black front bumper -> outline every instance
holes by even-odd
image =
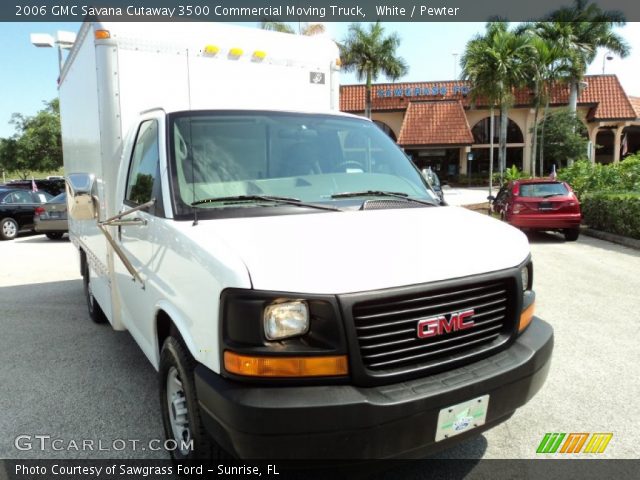
[[[396,384],[365,388],[346,385],[278,387],[249,385],[227,380],[202,366],[195,368],[195,381],[202,418],[207,429],[221,446],[243,458],[272,459],[299,458],[377,459],[399,457],[420,457],[488,429],[509,418],[515,410],[526,403],[541,387],[547,377],[553,346],[553,331],[550,325],[535,317],[530,326],[509,348],[483,360],[446,372]],[[435,443],[437,418],[441,409],[487,394],[491,396],[485,425]]]

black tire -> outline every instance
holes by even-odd
[[[49,232],[45,234],[50,240],[58,240],[62,238],[63,237],[63,233],[61,232]]]
[[[83,270],[82,272],[83,280],[84,293],[90,318],[95,323],[100,324],[104,323],[108,320],[92,293],[90,278],[89,267],[86,259],[82,262]]]
[[[205,430],[200,415],[194,381],[194,370],[196,363],[181,342],[173,337],[168,337],[165,341],[161,350],[159,370],[159,385],[161,409],[165,433],[167,440],[176,440],[178,448],[169,452],[174,461],[195,460],[218,460],[232,458],[229,454],[223,450]],[[170,415],[175,419],[180,415],[182,421],[187,420],[182,435],[175,434]],[[190,440],[194,441],[191,449],[180,450],[181,441],[188,444]],[[178,389],[174,394],[168,393],[169,388]],[[176,385],[169,386],[169,382],[177,380]],[[186,407],[186,414],[179,415],[178,410],[184,411]]]
[[[0,238],[3,240],[12,240],[16,238],[18,233],[19,227],[17,222],[12,218],[5,218],[0,221]]]
[[[576,241],[579,237],[580,231],[579,227],[574,229],[565,229],[563,233],[566,241]]]

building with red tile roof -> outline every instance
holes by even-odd
[[[491,136],[488,103],[480,97],[473,104],[470,96],[472,85],[464,81],[441,81],[437,82],[408,82],[373,85],[372,93],[372,119],[386,131],[409,153],[420,168],[431,167],[445,176],[454,176],[460,173],[487,173]],[[590,143],[589,157],[594,161],[606,163],[619,161],[621,157],[640,150],[640,98],[628,96],[615,75],[585,76],[578,98],[578,114],[587,127]],[[515,165],[528,172],[531,168],[531,146],[535,112],[530,89],[514,90],[514,101],[508,113],[509,121],[507,140],[507,166]],[[340,110],[347,112],[364,115],[365,99],[365,85],[343,85],[340,92]],[[552,110],[568,106],[569,88],[567,84],[557,84],[551,89],[550,106]],[[494,157],[497,164],[497,142],[499,122],[497,110],[494,119]],[[545,164],[543,174],[549,172],[553,166]]]
[[[398,143],[405,146],[436,145],[469,145],[473,143],[473,139],[462,104],[458,101],[431,101],[427,102],[410,102],[407,108],[398,139]]]

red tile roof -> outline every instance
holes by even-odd
[[[405,110],[411,100],[459,100],[465,107],[469,107],[470,101],[468,93],[471,84],[463,81],[444,81],[440,82],[414,82],[374,85],[372,92],[372,110]],[[578,100],[579,104],[593,106],[588,120],[627,119],[637,119],[638,115],[615,75],[594,75],[584,77],[587,87],[582,90]],[[350,112],[364,112],[365,90],[364,85],[341,85],[340,98],[340,110]],[[569,88],[567,84],[559,84],[552,87],[551,104],[556,106],[568,104]],[[526,106],[531,104],[530,89],[519,89],[514,92],[515,97],[514,106]],[[487,105],[480,99],[475,103],[479,106]]]
[[[428,102],[410,102],[398,138],[398,144],[405,146],[416,145],[469,145],[473,143],[473,138],[462,105],[459,101],[430,101]]]
[[[636,117],[640,119],[640,97],[634,97],[630,96],[628,97],[633,108],[636,113]]]

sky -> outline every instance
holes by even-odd
[[[15,130],[9,121],[13,112],[32,115],[42,108],[44,103],[57,96],[56,80],[58,75],[58,65],[57,52],[52,48],[37,48],[30,44],[30,33],[45,33],[54,34],[58,30],[78,32],[80,23],[0,23],[0,73],[0,138],[12,136]],[[409,64],[409,73],[399,81],[425,81],[454,79],[461,72],[457,62],[467,42],[476,34],[484,31],[484,23],[479,22],[451,23],[447,22],[433,23],[406,22],[402,23],[384,23],[387,32],[397,32],[402,40],[397,52]],[[617,29],[631,47],[631,54],[625,59],[604,60],[605,73],[618,75],[623,87],[629,95],[640,97],[640,23],[636,22]],[[349,23],[325,23],[328,36],[337,40],[345,39]],[[600,51],[587,73],[602,74],[604,53]],[[341,84],[359,83],[354,74],[342,74]],[[243,23],[249,27],[257,27],[257,23]],[[382,77],[377,80],[382,82],[386,80]]]

